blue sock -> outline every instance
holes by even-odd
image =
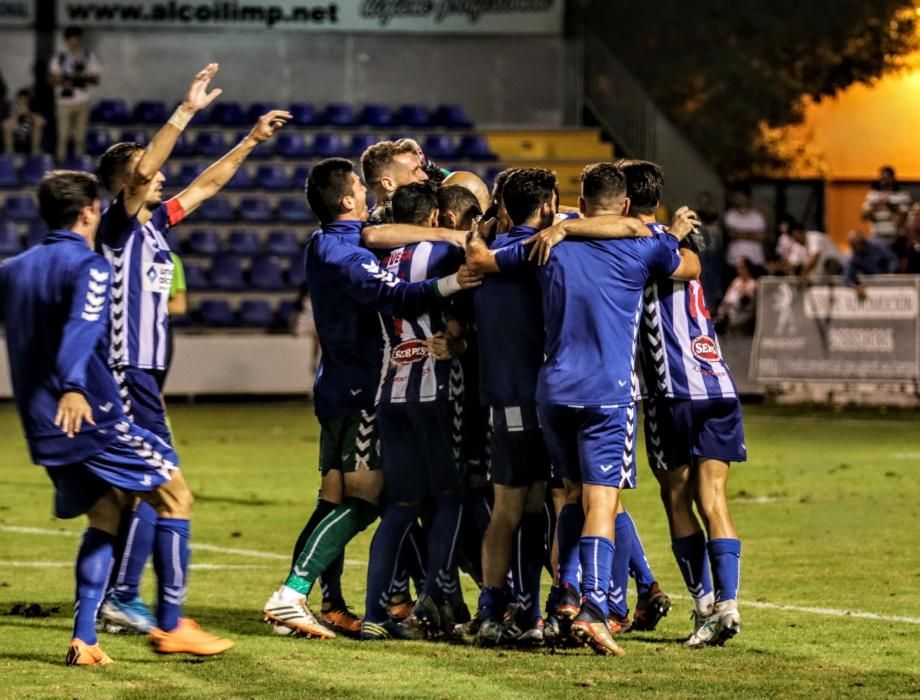
[[[478,608],[483,618],[489,620],[497,622],[502,622],[507,604],[507,591],[503,586],[502,588],[487,586],[483,586],[480,592],[478,604]]]
[[[630,560],[632,540],[628,514],[624,512],[617,515],[615,521],[615,551],[612,561],[610,580],[607,598],[609,612],[621,618],[628,616],[629,609],[627,599]]]
[[[615,550],[614,543],[607,538],[594,536],[582,536],[579,542],[579,553],[582,569],[582,583],[581,590],[583,599],[592,602],[600,611],[605,619],[608,614],[607,597],[610,582],[610,574],[612,569]]]
[[[713,592],[705,534],[701,531],[689,536],[672,540],[672,549],[688,590],[695,601],[698,610],[704,612],[711,607]]]
[[[187,519],[158,518],[155,530],[154,555],[154,565],[158,580],[157,627],[164,632],[172,631],[178,624],[186,592],[189,555],[190,524]]]
[[[643,546],[633,519],[627,511],[617,515],[617,525],[618,531],[616,537],[618,548],[620,543],[619,524],[621,517],[624,519],[626,532],[624,532],[624,537],[628,537],[630,546],[629,561],[629,573],[635,579],[639,595],[643,595],[648,592],[652,585],[656,580],[650,568]]]
[[[344,600],[341,588],[341,578],[343,573],[344,563],[344,552],[337,557],[333,561],[323,572],[320,577],[320,583],[323,603],[329,603],[334,606],[344,605]]]
[[[454,565],[462,514],[462,502],[460,496],[454,493],[448,493],[437,496],[435,510],[427,534],[428,561],[427,566],[428,574],[423,592],[429,596],[439,605],[443,604],[449,591],[452,578],[451,571]]]
[[[86,528],[77,555],[75,568],[76,594],[73,636],[90,645],[97,643],[95,626],[97,611],[104,597],[106,584],[111,570],[115,536],[94,528]]]
[[[545,536],[544,517],[543,513],[524,513],[513,543],[511,568],[516,600],[521,606],[521,617],[532,622],[542,616],[540,605],[540,583]]]
[[[127,602],[139,597],[139,587],[144,568],[153,551],[157,516],[155,509],[148,503],[141,500],[132,513],[123,542],[119,542],[120,546],[115,569],[116,575],[113,594],[120,601]]]
[[[716,602],[736,599],[740,582],[740,566],[741,544],[739,539],[720,538],[718,539],[710,539],[707,546],[712,568],[712,574],[715,587],[715,598]]]
[[[561,509],[557,524],[557,531],[558,553],[560,576],[560,585],[566,585],[577,591],[579,590],[578,571],[580,563],[579,556],[579,542],[584,522],[584,512],[580,504],[567,504]]]
[[[424,531],[416,518],[411,526],[403,548],[407,558],[403,559],[408,577],[412,579],[417,597],[421,595],[427,578],[426,566],[427,554],[426,543]]]
[[[386,608],[390,588],[398,570],[400,551],[403,547],[409,530],[418,517],[419,509],[418,505],[387,505],[371,544],[368,565],[365,607],[365,619],[371,622],[382,623],[388,619]]]

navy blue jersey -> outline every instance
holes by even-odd
[[[497,236],[490,247],[496,251],[496,260],[503,273],[488,276],[474,296],[475,314],[479,342],[480,364],[480,393],[483,406],[520,406],[534,403],[538,372],[543,363],[545,340],[540,286],[535,273],[535,266],[526,260],[529,251],[521,243],[536,233],[536,229],[524,226],[514,226],[509,233]]]
[[[113,269],[109,363],[114,368],[134,367],[142,369],[165,370],[168,359],[168,303],[174,265],[165,235],[168,229],[182,220],[185,214],[177,199],[172,199],[154,209],[149,220],[144,225],[125,211],[123,199],[120,194],[102,216],[96,241]]]
[[[376,256],[361,245],[361,230],[364,224],[359,221],[336,221],[314,232],[308,240],[306,252],[306,276],[322,357],[314,388],[315,410],[319,418],[330,418],[373,409],[382,366],[383,348],[378,312],[410,318],[424,313],[437,304],[435,280],[412,283],[405,282],[381,267]]]
[[[12,382],[17,406],[33,461],[47,467],[75,464],[103,450],[117,439],[115,425],[123,416],[118,388],[107,364],[107,324],[111,270],[105,259],[89,249],[85,238],[70,231],[53,231],[37,246],[9,260],[0,267],[0,321],[4,321]],[[83,394],[91,407],[96,425],[85,424],[74,438],[69,438],[53,424],[61,394],[72,391]]]
[[[410,318],[381,314],[385,358],[377,400],[384,403],[424,402],[458,398],[462,395],[463,375],[459,359],[437,360],[428,353],[425,340],[437,333],[446,331],[447,321],[444,309],[437,308]],[[401,280],[412,282],[431,280],[457,272],[464,259],[464,252],[452,244],[441,242],[421,242],[392,250],[381,258],[381,267]]]
[[[676,248],[658,237],[635,239],[603,240],[566,240],[555,247],[547,265],[538,268],[537,276],[541,285],[546,336],[545,351],[546,359],[539,376],[536,399],[540,402],[573,406],[623,406],[638,400],[638,383],[634,371],[634,365],[643,289],[650,277],[673,274],[681,262]]]

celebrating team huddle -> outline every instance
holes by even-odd
[[[540,168],[502,171],[491,192],[474,173],[441,171],[410,138],[370,146],[356,165],[335,157],[313,165],[305,186],[306,202],[321,224],[306,240],[306,279],[323,357],[313,393],[320,435],[321,488],[316,507],[293,546],[291,569],[261,610],[275,632],[328,640],[339,634],[365,639],[468,639],[482,645],[584,644],[600,655],[620,655],[625,632],[653,630],[672,605],[651,570],[622,492],[636,488],[639,404],[643,410],[646,449],[668,521],[675,558],[695,606],[687,647],[722,644],[741,630],[738,602],[740,544],[725,498],[730,463],[746,459],[739,400],[699,284],[697,215],[682,207],[668,227],[656,221],[664,178],[657,164],[636,160],[589,164],[583,171],[578,210],[560,206],[556,175]],[[160,653],[218,654],[234,646],[180,615],[187,579],[191,493],[185,483],[160,395],[167,362],[168,293],[173,269],[164,233],[226,185],[254,147],[282,128],[291,115],[277,110],[263,116],[245,139],[175,197],[163,203],[161,169],[190,117],[219,96],[207,88],[218,67],[213,63],[197,75],[179,109],[146,146],[117,143],[99,161],[99,180],[115,199],[103,214],[96,177],[54,170],[39,185],[40,210],[51,231],[44,243],[0,266],[0,319],[5,320],[15,394],[34,462],[45,467],[55,486],[58,517],[90,517],[77,560],[77,603],[68,664],[97,665],[112,662],[99,645],[95,626],[146,633]],[[344,555],[348,542],[379,519],[369,554],[363,617],[352,614],[341,591]],[[141,573],[152,554],[159,584],[155,617],[138,596]],[[473,579],[480,595],[473,614],[462,599],[461,571]],[[315,615],[307,600],[318,581],[323,599]],[[630,577],[638,593],[632,616],[627,602]],[[553,584],[540,590],[545,569]]]

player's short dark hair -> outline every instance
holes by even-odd
[[[656,213],[660,202],[663,185],[663,171],[658,165],[649,161],[637,160],[623,160],[615,164],[622,170],[626,180],[626,193],[630,200],[630,213],[637,215],[652,215]]]
[[[69,39],[73,37],[82,38],[84,32],[82,28],[77,26],[69,26],[64,29],[64,38]]]
[[[128,165],[133,154],[140,150],[143,150],[143,146],[135,142],[122,142],[111,145],[100,158],[97,170],[97,174],[104,187],[112,194],[116,195],[120,192],[119,181],[125,177]]]
[[[601,207],[611,204],[617,199],[626,195],[626,179],[622,170],[613,163],[605,162],[601,162],[587,165],[581,173],[581,195],[588,204]]]
[[[509,177],[520,169],[517,168],[508,168],[498,173],[494,181],[491,195],[493,204],[499,204],[502,200],[504,187]]]
[[[353,188],[350,176],[354,171],[354,165],[351,161],[344,158],[329,158],[319,162],[311,169],[305,184],[306,198],[311,209],[322,224],[327,224],[333,221],[343,212],[342,205],[343,198],[353,193]]]
[[[392,214],[394,223],[422,225],[427,223],[432,213],[438,209],[438,199],[436,189],[430,184],[426,182],[422,183],[417,182],[398,187],[394,192],[391,198]]]
[[[50,230],[71,229],[76,222],[81,210],[87,206],[91,206],[100,196],[98,179],[93,175],[85,172],[66,170],[54,170],[45,174],[39,184],[37,192],[40,215]]]
[[[502,200],[513,225],[520,225],[534,214],[543,204],[552,203],[554,197],[558,197],[558,190],[557,181],[554,173],[548,169],[536,168],[525,168],[517,170],[508,177],[504,184],[502,195]]]
[[[447,213],[454,213],[461,229],[468,228],[472,223],[473,218],[482,214],[478,200],[472,192],[464,187],[457,185],[448,185],[439,187],[437,194],[438,207],[440,211],[440,216],[443,220]]]

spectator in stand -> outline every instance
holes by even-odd
[[[860,301],[864,301],[867,295],[866,288],[860,276],[868,275],[889,274],[897,271],[898,259],[889,247],[883,243],[869,238],[862,231],[852,231],[849,236],[851,255],[844,270],[844,281],[847,286],[854,287]]]
[[[78,27],[67,27],[64,32],[66,48],[54,56],[49,63],[49,81],[56,87],[57,143],[56,156],[59,163],[66,157],[69,141],[73,139],[75,155],[84,155],[85,149],[86,131],[90,107],[92,87],[99,83],[101,67],[95,55],[82,45],[83,31]]]
[[[726,211],[723,220],[723,226],[728,242],[726,262],[733,267],[743,258],[747,258],[751,264],[764,267],[766,262],[764,248],[767,230],[767,221],[761,212],[751,207],[751,198],[750,189],[745,186],[738,186],[732,192],[731,197],[732,207]]]
[[[736,264],[736,275],[729,286],[717,311],[716,320],[717,331],[739,332],[749,335],[753,334],[755,325],[757,289],[758,285],[757,278],[762,274],[763,270],[751,264],[747,258],[741,258]]]
[[[892,250],[899,259],[898,272],[912,274],[920,274],[920,201],[912,206],[901,234],[896,239]]]
[[[846,256],[830,239],[825,233],[818,231],[806,231],[805,226],[793,217],[785,215],[778,226],[779,236],[776,248],[777,260],[772,266],[771,271],[775,274],[799,275],[801,281],[806,282],[812,274],[839,275],[846,261]]]
[[[23,88],[17,92],[11,115],[3,121],[4,152],[36,155],[40,153],[45,123],[45,118],[31,110],[32,94],[29,89]]]
[[[908,192],[900,189],[900,185],[897,181],[895,171],[892,166],[884,166],[880,169],[879,180],[871,188],[865,197],[862,208],[862,218],[869,222],[871,235],[878,241],[890,246],[894,243],[899,232],[903,227],[911,205],[911,198]]]
[[[717,307],[722,297],[724,290],[723,280],[725,276],[725,242],[715,198],[709,191],[699,193],[697,206],[695,210],[702,224],[700,230],[707,244],[706,248],[699,254],[701,265],[701,281],[706,297],[713,305]]]

